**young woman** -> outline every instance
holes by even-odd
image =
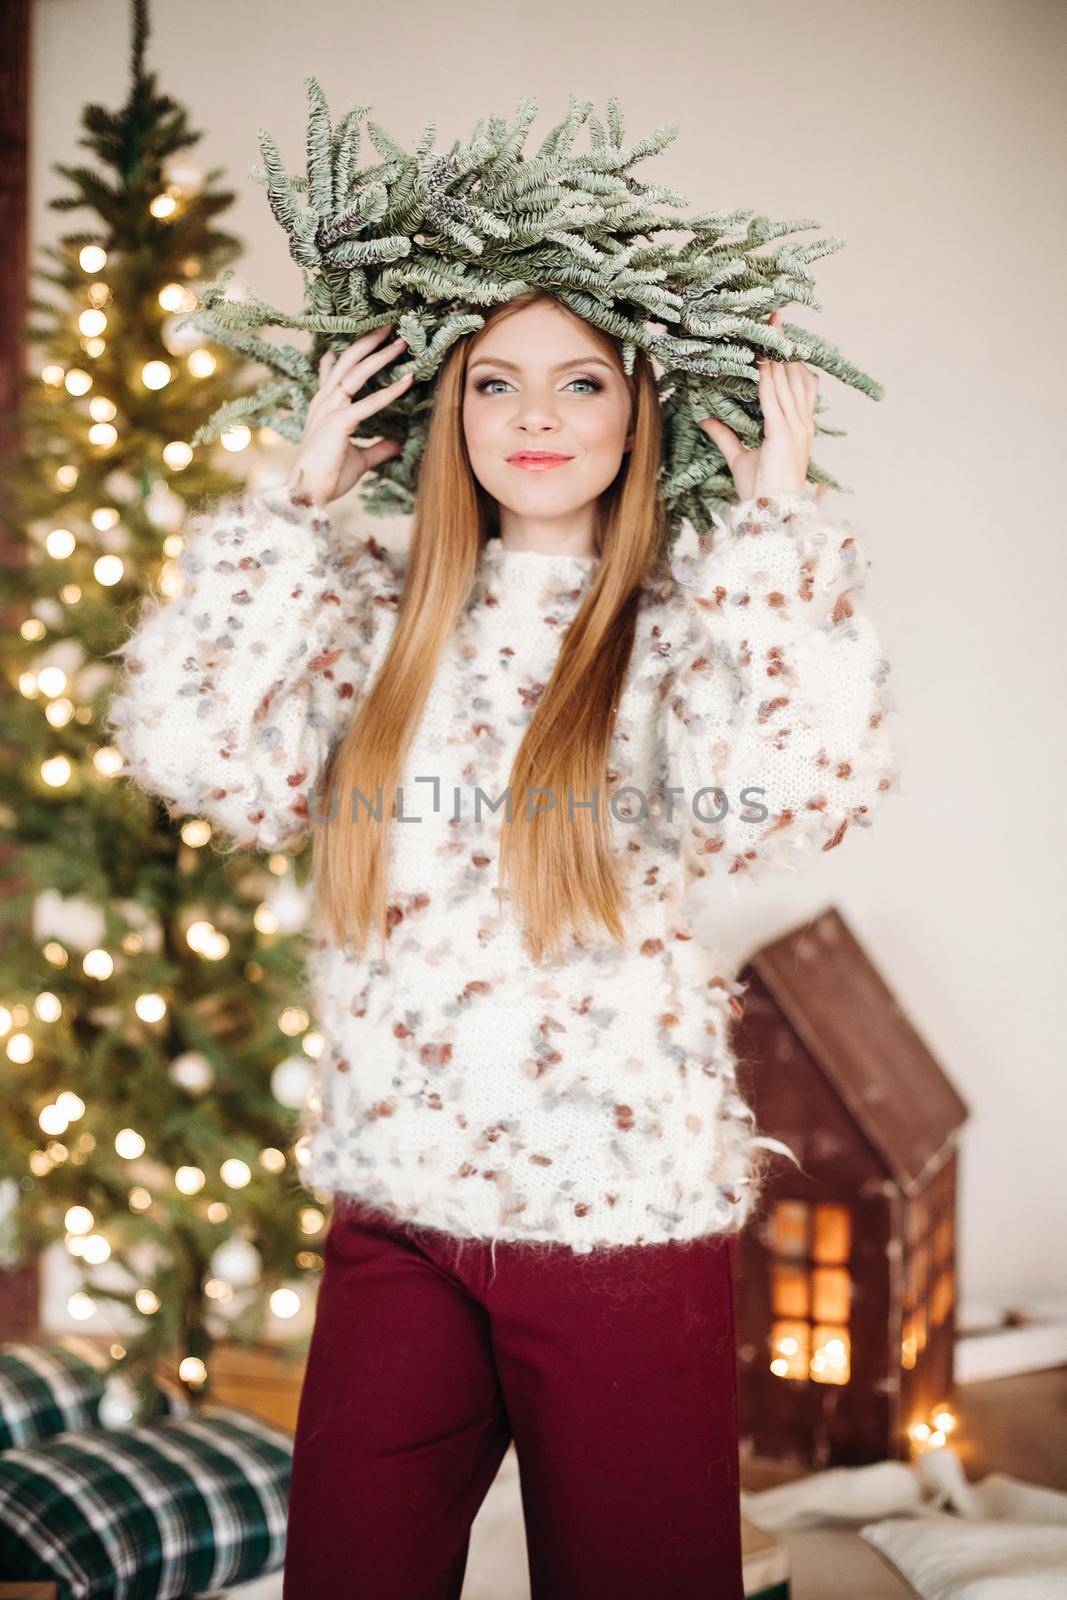
[[[860,598],[866,560],[852,534],[825,520],[807,473],[818,378],[798,362],[760,364],[764,442],[750,451],[724,423],[702,423],[726,458],[741,502],[688,552],[664,559],[660,399],[643,353],[628,377],[615,341],[537,290],[496,309],[452,351],[438,378],[406,562],[368,536],[346,545],[325,510],[399,446],[354,447],[351,429],[404,393],[405,381],[366,386],[404,347],[382,328],[327,358],[286,486],[227,498],[192,525],[181,597],[147,617],[131,640],[111,722],[133,777],[244,846],[279,851],[312,840],[316,915],[309,957],[324,1051],[295,1152],[301,1183],[334,1203],[295,1440],[285,1600],[359,1594],[379,1600],[459,1600],[471,1525],[511,1439],[517,1445],[533,1600],[647,1597],[742,1600],[732,1248],[758,1193],[762,1146],[737,1087],[728,1034],[741,989],[693,932],[692,884],[801,863],[863,824],[896,775],[885,724],[887,667]]]

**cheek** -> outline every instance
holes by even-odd
[[[492,409],[475,404],[469,404],[464,407],[463,416],[464,433],[469,453],[474,456],[488,448],[498,427],[494,425]]]

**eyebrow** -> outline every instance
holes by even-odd
[[[612,363],[597,356],[589,356],[564,361],[550,368],[551,373],[559,372],[577,365],[600,365],[612,369]],[[493,365],[515,371],[522,371],[519,364],[501,358],[483,357],[478,357],[470,362],[470,368],[482,364]]]

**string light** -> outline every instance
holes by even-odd
[[[83,271],[87,273],[96,273],[102,270],[107,262],[107,253],[100,245],[89,244],[82,247],[79,254],[79,263]]]
[[[163,193],[154,197],[149,204],[149,211],[155,217],[162,220],[171,217],[177,208],[177,202],[172,195]]]
[[[100,980],[108,979],[112,974],[114,969],[113,960],[109,953],[101,948],[95,948],[85,953],[82,963],[84,973],[88,976]]]
[[[251,431],[244,423],[234,423],[227,428],[220,434],[220,442],[224,448],[232,453],[236,453],[246,448],[251,441]]]
[[[100,422],[92,424],[87,435],[91,444],[104,448],[110,448],[117,442],[118,433],[114,425],[108,422]]]
[[[302,1303],[299,1295],[294,1290],[287,1288],[279,1288],[272,1293],[269,1301],[271,1310],[275,1316],[284,1319],[291,1318],[299,1312]]]
[[[68,1298],[67,1309],[69,1314],[74,1320],[81,1321],[89,1320],[95,1313],[95,1303],[85,1292],[77,1291]]]
[[[151,1023],[156,1023],[162,1020],[167,1011],[167,1004],[165,999],[162,995],[155,993],[147,993],[137,997],[134,1004],[134,1009],[138,1017],[143,1021]]]
[[[213,374],[217,365],[216,359],[212,352],[204,348],[199,348],[189,353],[187,360],[188,371],[196,378],[204,378]]]
[[[117,407],[111,400],[102,395],[96,395],[89,401],[89,411],[92,418],[96,421],[111,421],[117,413]],[[116,521],[118,515],[116,511],[115,516]],[[94,526],[98,525],[94,521]]]
[[[139,1158],[144,1153],[146,1146],[146,1141],[137,1131],[131,1128],[123,1128],[115,1136],[114,1145],[116,1152],[121,1158],[130,1160]]]
[[[173,282],[160,289],[158,296],[158,301],[162,309],[171,313],[192,311],[198,304],[197,297],[184,284]]]
[[[65,387],[71,395],[78,396],[86,394],[93,384],[93,380],[90,374],[81,369],[73,368],[66,373],[64,380]]]
[[[141,379],[146,388],[153,390],[159,390],[169,383],[172,377],[172,369],[168,363],[160,359],[155,359],[145,363],[141,370]]]
[[[37,675],[38,688],[47,697],[55,697],[63,693],[67,685],[67,675],[63,670],[54,666],[42,668]]]
[[[69,781],[72,769],[69,760],[64,756],[60,755],[48,759],[41,763],[40,772],[43,780],[48,786],[56,788],[61,787]]]
[[[60,364],[50,363],[41,369],[40,377],[47,387],[60,387],[63,383],[65,370]]]
[[[188,466],[193,458],[193,451],[189,444],[183,441],[172,441],[165,446],[162,453],[165,464],[173,470],[181,470]]]
[[[56,487],[63,491],[69,491],[76,487],[79,477],[79,469],[72,464],[64,464],[57,469],[54,478]]]
[[[221,1164],[220,1173],[223,1180],[229,1187],[238,1188],[244,1187],[250,1182],[252,1174],[248,1164],[238,1158],[229,1158]]]
[[[112,554],[100,556],[94,563],[93,570],[94,576],[101,585],[107,587],[117,584],[123,578],[125,571],[124,564],[119,556]]]
[[[115,747],[105,746],[95,751],[92,757],[92,762],[95,770],[103,777],[113,777],[123,770],[124,762],[122,755]]]
[[[72,532],[64,528],[58,528],[53,530],[46,536],[45,545],[46,552],[55,559],[60,560],[69,558],[76,547],[76,540]]]
[[[92,1213],[87,1207],[80,1205],[74,1205],[68,1209],[63,1220],[68,1232],[75,1235],[89,1234],[94,1226],[94,1218]]]
[[[45,715],[46,719],[52,727],[60,728],[67,725],[76,712],[73,703],[68,697],[57,697],[49,701],[45,708]]]
[[[200,1191],[206,1182],[206,1176],[202,1170],[194,1166],[182,1166],[175,1171],[175,1185],[181,1193],[191,1195]]]
[[[198,1387],[207,1381],[207,1367],[201,1358],[188,1356],[181,1361],[178,1370],[179,1376],[183,1381]]]
[[[107,316],[102,310],[89,308],[81,312],[78,319],[79,332],[88,337],[98,336],[103,333],[108,324]]]
[[[142,1288],[135,1292],[134,1301],[137,1309],[144,1315],[153,1315],[159,1308],[160,1302],[154,1292],[146,1288]]]

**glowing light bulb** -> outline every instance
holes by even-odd
[[[181,470],[188,466],[193,458],[193,451],[190,445],[183,441],[172,441],[165,446],[162,453],[165,464],[173,470]]]
[[[166,219],[173,215],[178,206],[174,197],[168,194],[161,194],[154,197],[149,204],[149,212],[158,219]]]
[[[167,1013],[167,1004],[165,998],[161,995],[154,993],[147,993],[137,997],[134,1004],[135,1012],[143,1021],[153,1023],[159,1022]]]
[[[172,282],[161,289],[158,295],[158,300],[162,309],[172,313],[193,310],[197,304],[197,298],[186,286],[176,282]]]
[[[72,532],[64,528],[52,529],[45,539],[45,547],[48,554],[56,559],[68,559],[76,547],[76,540]]]
[[[94,768],[101,776],[110,777],[117,775],[122,770],[124,763],[122,755],[115,747],[107,746],[99,748],[93,755],[92,760]]]
[[[180,1192],[189,1195],[195,1194],[203,1188],[206,1181],[206,1176],[202,1170],[194,1166],[182,1166],[175,1171],[175,1184]]]
[[[120,512],[115,507],[98,507],[92,511],[90,519],[94,528],[101,532],[108,531],[120,521]]]
[[[80,313],[78,320],[79,329],[82,334],[89,337],[100,336],[109,323],[106,314],[98,309],[86,309]]]
[[[271,1310],[275,1316],[285,1319],[295,1316],[301,1308],[300,1296],[293,1290],[288,1288],[279,1288],[272,1293],[269,1301]]]
[[[83,958],[82,964],[83,970],[87,976],[100,980],[106,979],[112,975],[114,968],[114,963],[109,953],[101,948],[96,948],[87,952]]]
[[[57,1098],[55,1103],[70,1122],[80,1119],[85,1113],[85,1103],[79,1096],[72,1091],[68,1090],[62,1092]]]
[[[125,572],[125,567],[121,558],[114,554],[108,554],[100,557],[94,562],[93,572],[97,582],[106,587],[115,585],[121,580]]]
[[[141,379],[147,389],[158,390],[164,387],[172,379],[172,370],[169,364],[162,360],[157,359],[147,362],[141,369]]]
[[[64,1223],[68,1232],[77,1235],[84,1235],[90,1233],[94,1225],[94,1217],[92,1212],[87,1208],[81,1205],[73,1205],[65,1212]]]
[[[51,1136],[64,1133],[68,1125],[68,1119],[54,1102],[44,1107],[37,1118],[43,1132]]]
[[[230,1187],[241,1188],[247,1185],[251,1179],[251,1170],[245,1161],[235,1158],[230,1158],[223,1162],[220,1171],[223,1181]]]
[[[43,382],[49,387],[58,387],[62,385],[64,380],[64,368],[56,363],[49,363],[42,368],[40,375]]]
[[[107,263],[107,253],[100,245],[88,244],[81,248],[79,255],[79,263],[83,271],[90,274],[99,273]]]
[[[216,359],[212,352],[203,347],[191,352],[187,358],[187,365],[191,375],[197,378],[204,378],[213,374],[217,365]]]
[[[117,442],[118,432],[112,423],[106,422],[93,423],[88,432],[89,442],[103,448],[110,448]]]
[[[67,372],[64,380],[65,386],[70,394],[77,396],[84,394],[92,387],[93,380],[90,374],[81,369],[73,368]]]
[[[206,1365],[200,1357],[187,1356],[181,1362],[178,1369],[179,1376],[182,1380],[195,1386],[203,1384],[207,1378],[207,1372]]]
[[[67,675],[60,667],[50,666],[40,670],[38,674],[38,685],[42,694],[53,698],[63,693],[67,685]]]
[[[136,1308],[144,1315],[152,1315],[159,1309],[160,1301],[152,1290],[145,1288],[137,1290],[134,1297]]]
[[[69,698],[63,697],[49,701],[45,708],[46,720],[54,727],[63,727],[71,720],[75,713],[73,702]]]
[[[91,1318],[95,1313],[95,1302],[84,1291],[77,1291],[68,1298],[67,1309],[69,1314],[74,1320],[85,1321]]]
[[[81,1253],[84,1260],[93,1265],[99,1265],[108,1259],[111,1254],[111,1248],[109,1242],[101,1234],[91,1234],[84,1241]]]
[[[117,407],[111,400],[101,395],[93,397],[89,403],[89,412],[94,421],[102,422],[111,421],[117,413]]]
[[[131,1128],[124,1128],[116,1134],[114,1144],[117,1154],[123,1159],[131,1160],[140,1157],[144,1152],[146,1145],[144,1138],[135,1130]]]
[[[48,759],[41,764],[40,771],[42,779],[48,786],[56,788],[61,787],[69,781],[72,769],[68,760],[65,756],[60,755]]]
[[[251,441],[251,431],[244,423],[235,423],[226,428],[220,436],[220,442],[225,449],[233,453],[239,452],[247,447]]]

